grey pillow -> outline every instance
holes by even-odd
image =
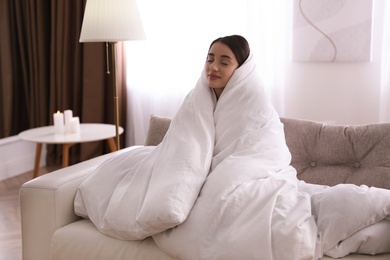
[[[165,135],[169,128],[171,122],[171,118],[167,117],[163,117],[155,115],[152,114],[150,118],[149,127],[145,143],[145,146],[157,146],[163,139]]]

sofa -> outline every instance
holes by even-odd
[[[133,146],[115,152],[97,157],[66,168],[61,169],[34,179],[22,185],[20,192],[22,231],[23,260],[66,259],[157,259],[161,260],[173,258],[161,251],[151,237],[138,241],[123,241],[105,235],[98,231],[89,220],[81,218],[74,213],[74,198],[79,186],[96,167],[107,159],[120,153],[124,153],[139,146]],[[351,183],[359,185],[363,184],[390,190],[390,123],[375,124],[354,126],[343,126],[329,125],[312,121],[289,118],[282,118],[287,143],[292,155],[291,165],[296,169],[299,179],[311,183],[333,186],[339,183]],[[170,119],[152,115],[145,145],[157,145],[162,139],[169,126]],[[390,253],[374,255],[350,254],[342,259],[390,259]],[[330,259],[328,256],[322,259]]]

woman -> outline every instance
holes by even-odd
[[[124,240],[137,240],[152,236],[160,248],[170,255],[180,259],[309,259],[314,253],[317,230],[310,210],[310,197],[297,191],[296,171],[290,166],[291,155],[285,142],[283,126],[263,86],[247,41],[242,36],[235,35],[215,39],[209,48],[205,65],[197,84],[186,97],[174,118],[164,139],[157,147],[144,147],[119,154],[97,168],[81,185],[75,199],[75,213],[89,218],[102,233]],[[291,223],[291,227],[284,229],[284,223]]]
[[[308,195],[298,193],[297,186],[296,171],[290,166],[291,156],[285,142],[283,126],[264,88],[246,40],[241,36],[233,35],[216,39],[211,43],[202,75],[192,93],[194,108],[201,107],[196,113],[211,114],[211,125],[207,125],[206,132],[213,137],[211,166],[197,198],[186,220],[174,228],[152,236],[157,244],[166,253],[180,259],[310,259],[315,255],[316,226],[310,210],[310,199]],[[292,227],[284,228],[284,223],[289,223]],[[209,100],[213,101],[210,109]]]
[[[205,67],[207,71],[207,82],[209,87],[213,89],[217,98],[220,96],[224,88],[232,75],[236,69],[242,65],[249,56],[250,52],[249,44],[245,38],[239,35],[228,36],[219,38],[213,41],[210,46]]]

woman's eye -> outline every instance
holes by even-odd
[[[215,60],[209,59],[207,59],[206,62],[211,63]]]
[[[227,66],[229,64],[221,62],[222,65]]]

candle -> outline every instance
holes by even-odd
[[[71,133],[80,133],[80,122],[79,117],[73,117],[71,121]]]
[[[54,124],[55,134],[63,134],[64,132],[64,118],[63,113],[60,112],[60,111],[56,111],[58,112],[53,114],[53,118]]]
[[[73,117],[73,113],[71,109],[70,111],[69,109],[64,111],[65,123],[65,133],[71,133],[71,121]]]

